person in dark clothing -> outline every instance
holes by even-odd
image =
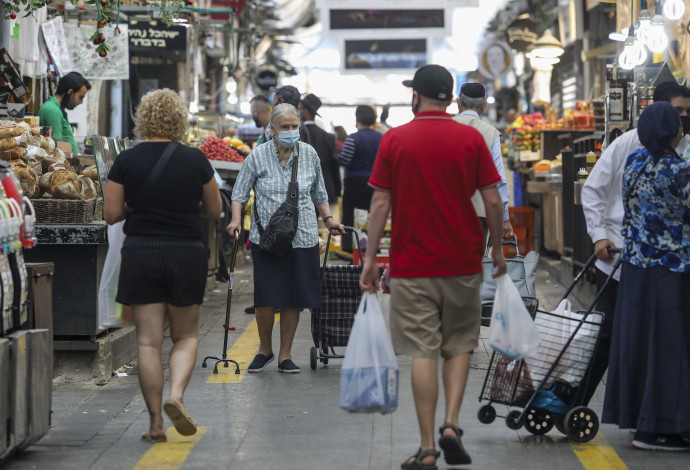
[[[300,103],[300,98],[301,96],[299,90],[295,87],[291,85],[286,85],[275,89],[272,105],[274,107],[282,103],[286,103],[290,104],[296,108],[298,108]],[[310,144],[309,135],[304,126],[300,126],[300,141]],[[273,136],[266,135],[266,140]]]
[[[361,105],[356,108],[355,114],[357,131],[346,139],[343,149],[339,156],[341,165],[345,167],[343,201],[343,214],[342,221],[345,226],[352,226],[354,219],[354,210],[357,208],[369,211],[373,190],[368,184],[378,149],[382,134],[374,129],[376,121],[376,115],[372,107],[368,105]],[[342,236],[342,251],[352,253],[352,236],[350,232]]]
[[[342,188],[339,166],[338,153],[335,141],[335,135],[327,132],[318,126],[315,122],[315,116],[319,116],[318,111],[322,103],[320,99],[313,94],[308,94],[301,101],[298,108],[300,112],[301,118],[309,136],[310,142],[318,154],[320,161],[328,198],[329,204],[333,205],[337,200],[340,195]]]

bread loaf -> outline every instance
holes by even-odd
[[[56,150],[56,146],[55,142],[52,138],[48,137],[41,137],[41,144],[40,146],[48,152],[53,152]]]
[[[54,197],[62,199],[82,199],[81,192],[81,184],[78,177],[75,172],[68,170],[57,170],[52,172],[49,180],[50,190],[51,193]]]
[[[39,187],[42,195],[45,194],[52,195],[50,184],[50,178],[52,174],[51,172],[47,172],[45,173],[39,177]]]
[[[7,160],[7,161],[19,159],[27,154],[27,149],[22,147],[15,147],[10,149],[0,151],[0,159]]]
[[[98,173],[96,165],[92,165],[83,169],[80,173],[80,175],[89,177],[91,179],[95,182],[98,182]]]
[[[97,197],[97,192],[96,185],[93,180],[88,177],[84,176],[79,176],[79,180],[81,184],[81,194],[83,199],[91,199]]]
[[[36,159],[42,163],[42,167],[44,172],[51,171],[50,166],[54,164],[62,164],[66,163],[66,159],[63,152],[57,150],[52,153],[47,153],[43,156],[39,157],[37,153]]]
[[[40,188],[38,182],[38,176],[30,167],[20,160],[14,160],[12,163],[15,174],[19,180],[24,195],[30,198],[37,197],[40,193]]]
[[[6,127],[4,128],[0,128],[0,139],[12,138],[15,137],[19,136],[23,133],[22,128],[18,127]]]
[[[42,167],[41,163],[37,161],[32,159],[28,159],[28,161],[26,158],[22,160],[27,164],[27,166],[30,168],[35,172],[39,178],[42,174]]]
[[[10,149],[17,146],[17,142],[15,138],[6,138],[8,139],[4,139],[0,140],[0,151]]]

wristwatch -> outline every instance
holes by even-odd
[[[327,222],[327,220],[332,219],[333,219],[333,216],[332,216],[328,215],[330,216],[324,217],[322,219],[325,225]]]

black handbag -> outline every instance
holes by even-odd
[[[299,211],[298,207],[299,191],[299,185],[297,181],[298,161],[298,153],[294,159],[291,180],[289,184],[286,199],[271,217],[266,227],[262,227],[256,207],[256,202],[254,205],[254,214],[260,236],[260,249],[264,252],[279,257],[283,256],[292,246],[292,242],[297,232]]]

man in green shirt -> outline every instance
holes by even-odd
[[[71,143],[73,153],[78,153],[79,151],[72,129],[67,118],[66,109],[71,110],[82,103],[87,92],[91,87],[90,83],[80,74],[76,72],[71,72],[61,78],[54,97],[50,97],[41,107],[38,113],[41,126],[52,126],[53,130],[52,139]]]

